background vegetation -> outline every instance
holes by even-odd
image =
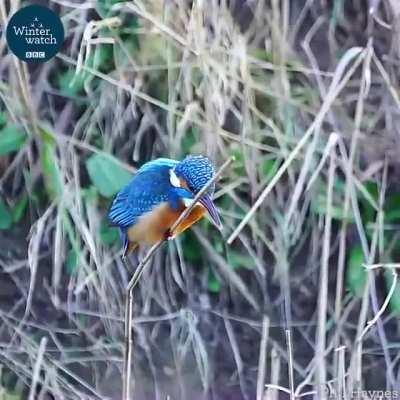
[[[123,343],[123,291],[132,273],[122,263],[118,232],[108,226],[106,216],[111,199],[142,163],[162,155],[180,159],[191,152],[207,154],[219,165],[232,154],[237,158],[218,185],[217,200],[225,227],[222,237],[206,220],[165,247],[156,256],[135,293],[135,399],[282,399],[295,398],[348,398],[359,390],[400,390],[399,339],[400,287],[397,280],[400,211],[399,152],[400,148],[399,49],[400,6],[396,0],[169,1],[53,0],[44,3],[61,15],[67,36],[62,50],[53,60],[36,66],[18,61],[8,50],[4,35],[0,39],[0,399],[120,399]],[[20,7],[29,3],[12,0],[0,3],[1,26]]]

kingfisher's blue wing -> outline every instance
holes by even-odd
[[[122,229],[134,225],[139,217],[144,214],[151,211],[156,206],[164,202],[171,201],[171,189],[169,173],[170,169],[176,165],[177,161],[165,158],[161,158],[145,164],[141,167],[131,181],[118,193],[111,206],[108,216],[111,224],[118,226]]]

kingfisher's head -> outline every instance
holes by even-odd
[[[209,180],[213,178],[215,171],[214,167],[210,160],[206,157],[201,155],[190,155],[176,165],[170,172],[170,181],[173,187],[186,189],[182,191],[182,199],[187,206],[191,203],[191,199],[206,185]],[[212,200],[215,188],[215,184],[213,183],[199,200],[200,204],[204,206],[210,216],[211,220],[218,229],[222,229],[221,221],[217,210]]]

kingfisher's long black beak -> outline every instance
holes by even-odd
[[[214,225],[221,231],[223,227],[220,218],[219,214],[215,205],[210,196],[211,195],[205,194],[199,200],[199,201],[206,209]]]

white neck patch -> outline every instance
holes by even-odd
[[[178,188],[181,187],[181,183],[180,180],[175,173],[173,169],[170,169],[170,181],[171,185]]]
[[[191,206],[193,202],[193,199],[185,198],[182,199],[185,207],[187,208]]]

